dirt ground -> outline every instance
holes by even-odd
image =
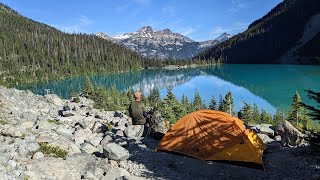
[[[265,172],[261,167],[257,166],[254,168],[243,165],[237,165],[228,163],[213,161],[204,161],[184,156],[162,152],[155,152],[154,150],[158,142],[150,139],[129,146],[128,149],[132,155],[129,160],[136,164],[142,164],[144,168],[138,170],[142,173],[138,176],[148,179],[228,179],[297,179],[320,179],[320,157],[313,153],[309,146],[293,148],[281,148],[279,143],[269,144],[264,156],[264,163],[266,170]]]

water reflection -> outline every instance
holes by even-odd
[[[146,95],[155,87],[160,89],[161,96],[164,97],[167,92],[167,88],[171,87],[180,101],[183,93],[190,99],[193,98],[195,90],[199,92],[201,96],[208,103],[213,95],[218,102],[220,93],[223,97],[228,91],[232,92],[235,103],[235,110],[239,110],[243,105],[243,100],[251,104],[255,103],[260,107],[262,107],[272,114],[275,110],[276,106],[288,111],[294,91],[298,89],[304,101],[309,101],[303,90],[308,89],[318,91],[320,86],[320,66],[304,66],[282,65],[221,65],[223,66],[202,67],[191,69],[163,70],[165,69],[152,69],[135,72],[116,73],[105,75],[97,75],[90,77],[91,81],[94,86],[99,86],[110,87],[115,86],[118,90],[122,91],[132,87],[135,89],[141,89]],[[44,94],[44,89],[49,89],[53,92],[67,99],[71,84],[78,93],[83,89],[85,81],[85,77],[78,77],[57,81],[53,81],[46,83],[42,83],[35,85],[26,85],[19,87],[22,89],[29,89],[38,94]]]

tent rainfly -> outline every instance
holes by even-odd
[[[255,163],[263,165],[262,156],[266,146],[253,130],[246,129],[244,123],[239,119],[224,112],[209,110],[200,110],[187,115],[178,121],[164,136],[155,150],[162,151],[169,151],[187,155],[193,157],[203,160],[218,160],[235,161]]]

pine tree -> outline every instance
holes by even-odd
[[[92,95],[93,93],[93,88],[90,81],[89,77],[87,77],[86,80],[83,91],[83,95],[84,94],[88,97]]]
[[[174,94],[173,93],[171,88],[169,88],[167,94],[167,95],[164,99],[160,108],[160,111],[163,116],[170,121],[171,124],[173,124],[183,116],[183,110],[182,106],[176,98]]]
[[[224,111],[225,107],[224,106],[224,102],[222,97],[220,93],[219,100],[219,105],[218,110],[220,111]]]
[[[280,109],[277,109],[277,110],[273,117],[273,122],[276,124],[277,123],[285,120],[285,116],[283,112],[282,113]]]
[[[153,107],[158,107],[156,106],[160,105],[161,101],[160,96],[160,92],[158,88],[154,88],[151,92],[148,98],[149,100],[150,106]]]
[[[181,103],[184,109],[186,109],[186,114],[192,112],[192,105],[190,105],[189,101],[187,96],[183,95],[182,94],[182,99]]]
[[[203,109],[203,105],[202,100],[200,95],[196,90],[194,95],[193,108],[194,106],[195,110],[198,110]]]
[[[216,101],[213,95],[212,97],[209,105],[209,109],[214,110],[215,110],[218,108],[216,107],[217,105]]]
[[[224,100],[223,101],[224,105],[223,106],[223,111],[230,114],[233,114],[234,104],[233,98],[232,97],[232,93],[229,91],[226,95]]]
[[[269,114],[263,109],[262,108],[261,117],[261,123],[268,123],[268,124],[272,123],[272,116]]]
[[[249,106],[251,105],[245,102],[243,102],[244,104],[243,108],[241,109],[242,115],[242,120],[247,123],[252,122],[253,113],[252,108],[253,107]]]
[[[317,106],[313,106],[307,105],[303,103],[303,106],[310,111],[308,114],[313,120],[320,120],[320,92],[316,92],[309,90],[304,90],[307,92],[309,99],[314,100],[317,104]]]
[[[299,94],[297,90],[293,98],[292,97],[292,101],[290,109],[288,116],[288,120],[292,123],[298,125],[299,121],[299,116],[301,113],[303,109],[301,96]]]
[[[257,105],[254,103],[252,117],[252,123],[259,123],[261,119],[259,110]]]

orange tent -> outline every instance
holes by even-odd
[[[243,122],[237,118],[226,113],[210,110],[200,110],[187,115],[178,121],[164,136],[156,149],[157,150],[171,151],[183,154],[204,160],[219,160],[236,161],[257,163],[263,165],[262,156],[266,146],[253,130],[246,129]]]

